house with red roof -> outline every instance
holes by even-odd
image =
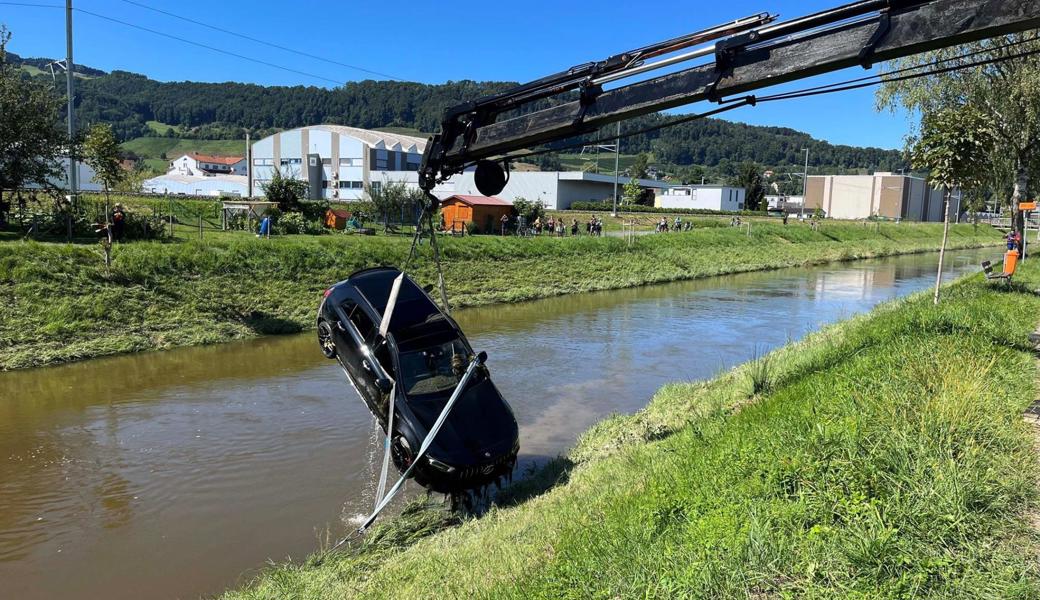
[[[174,174],[191,176],[242,175],[247,175],[247,166],[245,158],[241,156],[223,156],[203,154],[198,152],[191,152],[170,161],[170,168],[168,174]]]

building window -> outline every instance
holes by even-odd
[[[339,181],[338,184],[338,188],[341,189],[349,189],[350,185],[350,181]]]
[[[302,165],[302,158],[283,158],[279,161],[281,166],[296,165]]]
[[[321,160],[323,166],[331,166],[331,159],[327,158],[325,158]]]
[[[352,181],[353,182],[350,182],[352,190],[353,189],[363,189],[364,185],[362,181]]]
[[[313,157],[310,157],[309,160],[309,166],[317,166],[318,162],[317,163],[317,158]]]
[[[421,164],[417,163],[409,162],[406,165],[406,170],[411,171],[418,171]]]
[[[340,158],[340,166],[363,166],[363,158]]]
[[[376,170],[388,170],[388,162],[385,158],[381,159],[377,158],[375,162],[375,166]]]
[[[370,183],[370,187],[371,187],[373,191],[379,191],[381,188],[381,182],[378,181]]]
[[[328,189],[329,187],[329,183],[331,183],[327,180],[322,180],[322,189]]]

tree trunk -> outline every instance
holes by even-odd
[[[936,283],[934,292],[933,303],[938,306],[940,295],[940,291],[944,262],[944,256],[947,243],[950,222],[949,215],[951,192],[950,186],[945,186],[944,193],[944,226],[942,242],[940,250]]]
[[[1026,235],[1025,228],[1025,215],[1019,208],[1019,203],[1028,201],[1029,197],[1029,176],[1026,157],[1020,152],[1016,159],[1016,180],[1012,197],[1012,208],[1015,216],[1013,228],[1024,240]]]

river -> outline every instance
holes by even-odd
[[[302,558],[317,548],[322,534],[341,535],[356,516],[371,509],[378,444],[370,416],[334,362],[323,360],[311,334],[108,358],[50,368],[0,374],[0,597],[21,599],[72,598],[91,600],[194,598],[244,583],[268,559]],[[493,378],[516,412],[521,429],[521,468],[568,450],[580,432],[611,413],[637,411],[664,382],[704,379],[822,326],[934,284],[936,255],[930,254],[729,276],[459,311],[456,316],[477,351],[487,350]],[[1000,252],[990,249],[948,253],[949,277],[978,269],[979,262]]]

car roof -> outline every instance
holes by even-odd
[[[399,343],[406,340],[427,336],[444,331],[455,331],[454,327],[430,298],[409,276],[404,277],[388,330]],[[369,305],[377,322],[381,320],[386,309],[393,283],[401,273],[398,269],[390,267],[380,267],[356,272],[347,280]]]

